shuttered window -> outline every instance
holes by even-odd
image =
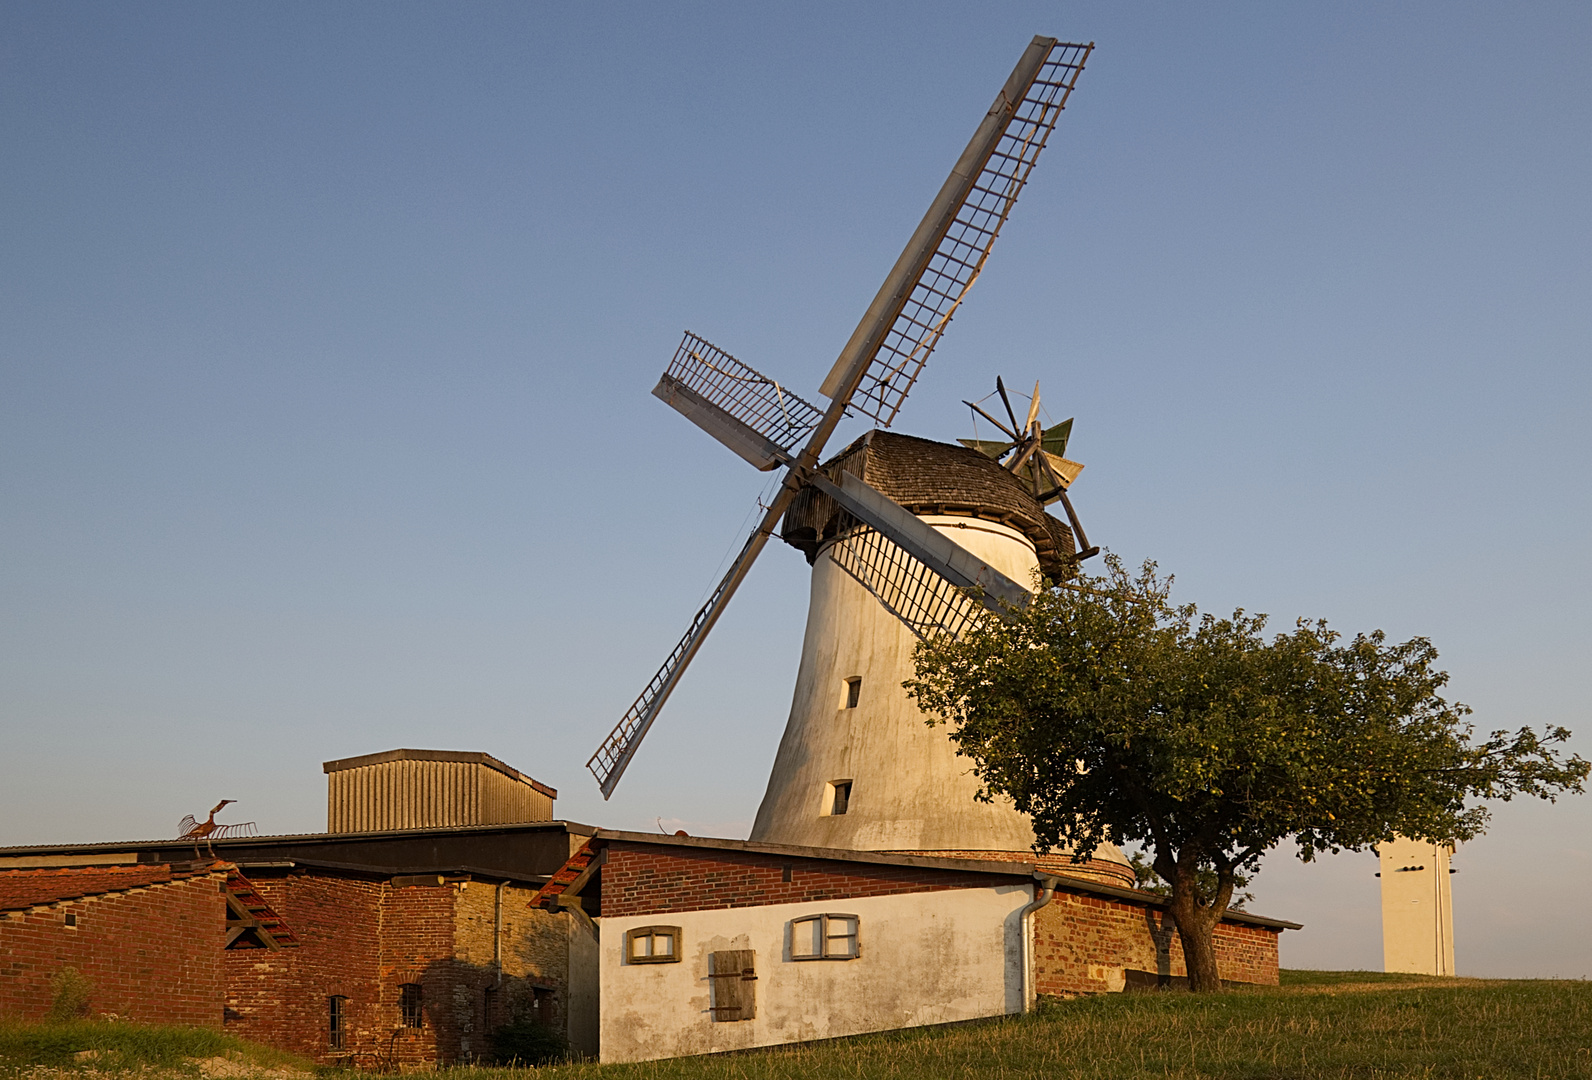
[[[712,1014],[714,1022],[731,1022],[755,1019],[755,986],[757,979],[754,950],[729,950],[710,953],[710,980],[712,991]]]

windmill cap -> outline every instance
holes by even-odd
[[[998,522],[1021,532],[1033,545],[1043,574],[1052,579],[1066,579],[1076,574],[1075,544],[1070,527],[1047,513],[1041,503],[1006,469],[981,453],[965,447],[875,429],[858,439],[821,467],[832,477],[848,471],[915,514],[969,517]],[[781,539],[804,552],[810,564],[816,560],[820,548],[850,523],[848,518],[833,501],[812,487],[802,489],[782,520]]]

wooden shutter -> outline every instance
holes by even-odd
[[[712,991],[712,1014],[715,1022],[726,1022],[748,1020],[755,1018],[755,1003],[754,984],[757,979],[754,950],[729,950],[710,953],[710,980]]]

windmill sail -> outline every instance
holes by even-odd
[[[823,415],[821,410],[717,347],[688,331],[653,393],[760,470],[766,471],[788,461],[796,445],[816,427]]]
[[[828,547],[828,557],[866,589],[886,609],[922,640],[945,635],[956,638],[988,614],[983,605],[874,529],[862,525]]]
[[[982,270],[995,241],[1060,115],[1093,46],[1059,43],[1053,38],[1036,37],[1010,77],[823,385],[824,396],[848,399],[851,406],[887,427],[892,424],[904,400],[961,301]]]
[[[995,611],[1026,607],[1032,596],[1028,591],[874,488],[853,473],[842,471],[838,485],[819,471],[810,476],[811,483],[854,517],[882,535],[917,561],[944,579],[951,588],[978,589],[984,605]]]
[[[685,634],[649,683],[587,763],[587,767],[598,781],[605,799],[610,796],[650,727],[707,635],[766,543],[795,493],[789,488],[782,488],[763,520],[748,538],[743,548],[709,599],[697,613]]]

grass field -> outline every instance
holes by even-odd
[[[1592,1078],[1592,982],[1441,979],[1375,973],[1289,971],[1282,987],[1197,996],[1182,993],[1109,995],[1054,1003],[1030,1016],[738,1054],[631,1065],[564,1065],[535,1071],[536,1080],[826,1080],[884,1080],[888,1078],[1045,1078],[1049,1080],[1381,1080],[1385,1078]],[[230,1050],[261,1070],[291,1064],[287,1056],[243,1048],[224,1036],[122,1025],[29,1025],[0,1025],[0,1069],[12,1076],[150,1069],[144,1075],[197,1073],[189,1059],[214,1057]],[[529,1070],[452,1069],[453,1080],[505,1080],[530,1076]],[[73,1052],[94,1045],[112,1052],[88,1064],[74,1063]]]
[[[1289,971],[1282,987],[1199,996],[1182,993],[1109,995],[1058,1002],[1031,1016],[952,1027],[863,1037],[802,1047],[637,1065],[573,1065],[541,1070],[537,1080],[766,1080],[878,1080],[921,1077],[1122,1080],[1381,1080],[1385,1078],[1592,1078],[1592,982],[1443,980],[1376,973]]]
[[[80,1020],[28,1023],[0,1020],[0,1075],[47,1077],[56,1074],[74,1074],[146,1072],[156,1075],[199,1074],[199,1061],[210,1062],[227,1072],[265,1073],[286,1068],[314,1069],[295,1056],[233,1038],[216,1030]]]

